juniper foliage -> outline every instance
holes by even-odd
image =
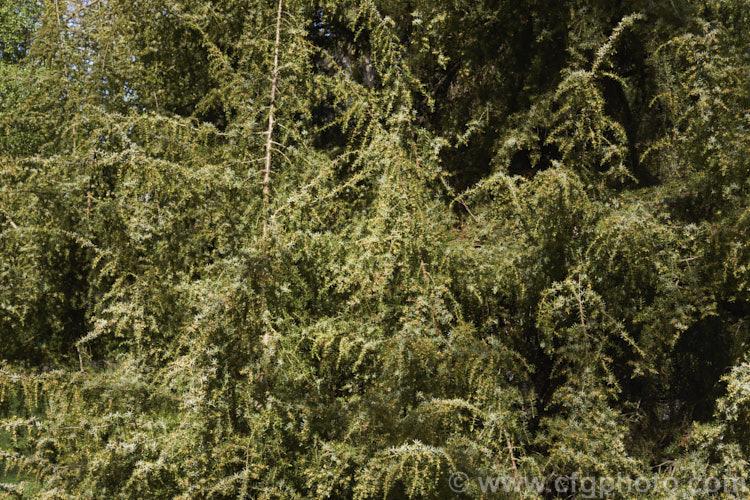
[[[743,0],[461,2],[198,0],[0,0],[0,357],[1,457],[7,478],[0,488],[10,498],[452,498],[449,474],[539,478],[645,476],[681,480],[673,494],[691,498],[690,477],[747,478],[750,447],[750,360],[747,356],[750,291],[748,132],[750,125],[749,4]],[[465,496],[493,497],[472,481]],[[513,497],[540,498],[540,493],[525,488]]]

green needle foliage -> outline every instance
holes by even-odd
[[[0,0],[0,456],[4,473],[0,489],[10,499],[453,498],[450,473],[509,478],[650,477],[679,481],[679,487],[661,498],[694,498],[690,478],[750,478],[750,149],[750,4],[744,0],[448,2],[259,0]],[[471,481],[463,497],[504,498]],[[508,498],[545,498],[545,493],[523,487]]]

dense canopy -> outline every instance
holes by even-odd
[[[674,481],[670,493],[649,490],[639,498],[699,498],[710,493],[691,491],[691,478],[750,479],[750,4],[747,0],[452,0],[439,2],[420,0],[0,0],[0,492],[11,498],[69,499],[400,498],[504,498],[476,478],[540,478],[549,486],[574,477],[647,477]],[[519,487],[508,498],[568,498],[576,493]],[[737,495],[725,483],[713,494]],[[455,472],[472,479],[457,489]],[[606,498],[634,498],[619,490]]]

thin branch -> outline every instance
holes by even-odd
[[[281,22],[282,18],[283,0],[279,0],[277,12],[274,52],[274,59],[271,85],[270,104],[268,118],[268,127],[267,132],[265,165],[263,183],[263,198],[266,205],[270,202],[270,182],[272,149],[272,137],[274,125],[274,114],[278,75],[278,68]]]
[[[80,371],[83,372],[85,371],[84,367],[83,360],[81,352],[81,347],[79,344],[77,347],[76,345],[77,351]]]
[[[459,197],[458,196],[458,200],[468,213],[474,221],[478,221],[477,217],[474,215],[466,203]]]
[[[276,149],[276,152],[282,155],[290,165],[292,162],[290,158],[282,151],[280,149]]]
[[[13,229],[18,229],[18,227],[11,217],[10,216],[5,210],[0,208],[0,210],[5,216],[7,220]]]
[[[268,127],[266,133],[265,164],[263,182],[263,202],[266,210],[270,202],[270,185],[271,163],[274,142],[272,138],[274,127],[274,115],[278,76],[278,68],[281,24],[282,20],[283,0],[279,0],[277,12],[274,51],[274,57],[271,84],[271,89],[268,119]],[[264,317],[264,333],[262,339],[262,343],[267,347],[270,341],[271,333],[268,324]],[[262,286],[264,290],[262,297],[263,307],[262,305],[263,316],[268,309],[266,300],[265,287],[267,278],[266,274],[267,268],[263,273]],[[266,238],[268,230],[269,222],[266,213],[266,218],[263,223],[263,254],[265,255]]]
[[[514,477],[516,481],[517,486],[519,477],[518,470],[515,457],[513,451],[513,447],[509,436],[507,432],[505,432],[506,442],[508,449],[513,469]]]
[[[59,1],[55,0],[55,8],[57,20],[58,27],[61,27],[62,24],[60,12],[58,2]],[[62,31],[61,33],[61,40],[62,38]]]
[[[578,287],[575,295],[578,302],[580,320],[584,335],[587,338],[589,338],[588,330],[587,329],[585,320],[584,305],[583,303],[581,277],[579,273],[578,278]]]

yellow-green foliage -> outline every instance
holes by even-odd
[[[259,0],[49,0],[45,2],[0,0],[0,452],[3,495],[47,499],[452,498],[451,473],[467,473],[465,497],[502,498],[482,489],[477,477],[555,480],[576,476],[679,479],[673,498],[691,498],[691,477],[747,478],[750,447],[750,396],[747,352],[750,317],[749,88],[748,2],[730,0],[655,2],[534,1],[450,2]],[[528,488],[508,497],[544,498]]]

